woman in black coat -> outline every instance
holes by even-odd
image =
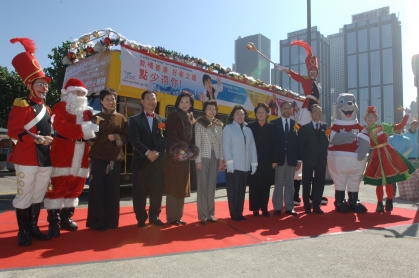
[[[274,179],[275,173],[272,165],[274,157],[274,126],[267,121],[269,114],[269,107],[263,103],[258,103],[254,110],[257,120],[247,125],[252,131],[256,145],[258,164],[257,170],[254,175],[249,176],[249,207],[251,212],[252,210],[255,217],[260,215],[259,211],[261,210],[264,217],[269,217],[268,206],[271,185],[274,184]]]

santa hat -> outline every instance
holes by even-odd
[[[41,78],[43,78],[49,83],[51,82],[51,78],[45,75],[45,74],[42,70],[40,65],[35,56],[35,51],[36,47],[34,41],[30,39],[26,38],[14,38],[9,41],[13,44],[17,42],[21,43],[25,49],[25,51],[15,56],[12,61],[12,64],[26,86],[31,85],[34,80]]]
[[[418,120],[415,118],[413,118],[410,124],[414,123],[418,123]]]
[[[371,114],[375,114],[373,115],[377,116],[376,107],[374,106],[368,106],[366,110],[366,112],[365,116],[371,113]]]
[[[296,40],[296,41],[291,42],[290,46],[297,45],[302,47],[305,48],[307,57],[306,57],[305,61],[307,69],[307,74],[310,70],[314,70],[318,71],[318,66],[317,57],[313,55],[312,54],[312,50],[310,45],[305,42],[300,40]]]
[[[88,91],[86,88],[86,87],[83,82],[78,79],[74,78],[70,78],[66,83],[66,84],[62,90],[61,88],[61,93],[63,94],[67,94],[72,91],[79,90],[85,92],[87,95]]]

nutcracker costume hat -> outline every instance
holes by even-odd
[[[376,111],[376,107],[374,106],[368,106],[366,110],[366,112],[365,116],[371,113],[371,114],[375,114],[373,115],[378,116]]]
[[[300,40],[296,40],[296,41],[291,42],[290,46],[297,45],[302,47],[305,48],[307,57],[306,57],[305,61],[308,73],[310,70],[314,70],[318,71],[318,64],[317,57],[313,55],[312,54],[312,50],[310,45],[305,42]]]
[[[40,65],[35,56],[35,51],[36,47],[34,41],[30,39],[26,38],[14,38],[9,41],[13,44],[17,42],[21,43],[25,49],[25,52],[23,52],[14,57],[12,61],[12,64],[26,86],[31,85],[34,80],[41,78],[43,78],[49,83],[51,82],[51,78],[45,74],[42,70]]]
[[[70,78],[66,83],[63,89],[61,89],[61,93],[63,94],[67,94],[72,91],[79,90],[85,92],[87,95],[88,91],[86,87],[83,82],[78,79],[74,78]]]

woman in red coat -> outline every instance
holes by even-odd
[[[406,109],[405,111],[405,115],[401,122],[393,125],[385,123],[377,124],[376,122],[378,119],[375,106],[368,106],[364,119],[367,125],[367,126],[359,136],[368,136],[372,150],[363,178],[365,184],[376,185],[377,205],[376,212],[384,212],[383,199],[384,194],[383,185],[386,185],[386,190],[387,198],[385,207],[386,211],[391,211],[393,208],[392,196],[393,198],[393,188],[392,183],[403,181],[408,179],[415,170],[411,163],[389,145],[387,136],[393,134],[395,129],[402,129],[406,123],[410,114],[410,110]]]

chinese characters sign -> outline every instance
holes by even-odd
[[[71,78],[76,78],[82,81],[85,85],[89,93],[99,93],[103,89],[108,86],[108,80],[109,70],[112,53],[109,51],[99,54],[95,55],[79,62],[69,67],[67,67],[63,84],[66,84],[67,80]]]
[[[210,99],[216,99],[219,104],[232,107],[237,104],[241,104],[247,109],[253,109],[259,101],[267,103],[274,101],[276,106],[275,96],[270,91],[242,83],[235,79],[204,70],[191,65],[150,54],[122,45],[121,50],[122,61],[121,68],[121,84],[142,89],[155,91],[177,96],[182,92],[186,91],[192,94],[196,100],[204,101]],[[275,95],[280,100],[298,103],[301,108],[302,102],[294,100],[285,96]]]

